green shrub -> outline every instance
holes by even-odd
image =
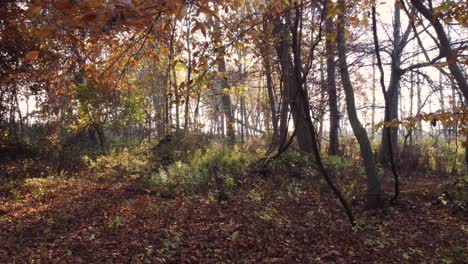
[[[179,160],[174,161],[167,165],[161,166],[150,175],[148,181],[150,187],[159,191],[173,193],[183,192],[192,194],[205,192],[211,189],[222,188],[229,190],[234,188],[236,184],[236,179],[245,174],[250,165],[256,158],[255,153],[244,152],[240,151],[238,147],[230,147],[216,142],[207,145],[204,149],[200,148],[191,153]],[[215,166],[217,167],[217,173],[223,180],[223,186],[217,186],[215,176],[213,171]]]
[[[203,149],[209,145],[209,140],[207,136],[199,132],[187,132],[183,130],[179,130],[171,134],[169,134],[164,138],[155,146],[152,148],[151,163],[155,170],[166,167],[177,161],[188,162],[190,158],[193,154],[193,150]]]
[[[147,169],[148,165],[148,160],[144,147],[131,150],[124,149],[122,152],[99,156],[94,160],[85,155],[81,157],[83,163],[88,164],[89,169],[99,178],[112,178],[125,177],[130,176],[137,173],[143,173]]]

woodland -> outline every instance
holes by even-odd
[[[222,0],[0,0],[0,263],[465,263],[468,259],[468,3],[460,0]]]

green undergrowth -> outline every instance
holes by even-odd
[[[215,141],[193,151],[185,154],[183,158],[163,165],[159,164],[155,164],[153,170],[144,178],[149,188],[154,189],[160,192],[173,194],[178,193],[193,194],[206,192],[210,190],[224,188],[231,191],[236,185],[238,180],[247,173],[250,166],[257,158],[257,154],[251,152],[245,151],[237,146],[228,146]],[[176,148],[181,146],[173,146]]]

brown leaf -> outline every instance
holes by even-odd
[[[32,51],[28,53],[27,52],[26,58],[31,61],[35,61],[37,60],[39,55],[39,51]]]

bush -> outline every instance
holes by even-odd
[[[312,163],[312,158],[309,156],[291,149],[287,150],[281,156],[275,159],[270,162],[267,168],[267,174],[282,177],[286,176],[289,178],[305,179],[310,172],[310,168]]]
[[[82,163],[86,163],[91,171],[99,178],[117,178],[125,176],[130,176],[134,174],[139,174],[143,173],[146,169],[148,165],[148,161],[144,145],[142,147],[129,150],[125,149],[120,152],[107,155],[102,155],[95,158],[94,160],[85,155],[81,157]]]
[[[409,174],[416,172],[422,176],[434,175],[433,176],[445,177],[449,175],[453,175],[463,171],[464,149],[461,143],[458,147],[453,143],[449,144],[446,142],[438,141],[438,142],[431,138],[424,138],[420,143],[405,147],[402,151],[399,163],[400,163],[401,171],[406,172]]]
[[[156,146],[152,148],[151,162],[153,169],[157,170],[168,166],[179,160],[183,162],[188,162],[192,154],[194,149],[202,149],[209,145],[209,138],[205,135],[200,132],[193,132],[189,133],[182,130],[178,130],[172,134],[169,134],[159,142]]]
[[[174,194],[177,193],[184,193],[193,194],[206,192],[211,189],[217,189],[224,188],[229,190],[235,187],[237,179],[246,173],[250,165],[256,158],[255,153],[243,152],[236,147],[229,147],[220,143],[214,143],[208,144],[204,148],[200,148],[190,153],[186,153],[181,159],[168,164],[163,164],[157,167],[159,168],[152,173],[147,180],[150,187],[164,193]],[[221,177],[223,186],[219,186],[216,180],[217,176]],[[170,161],[166,158],[165,162]]]

